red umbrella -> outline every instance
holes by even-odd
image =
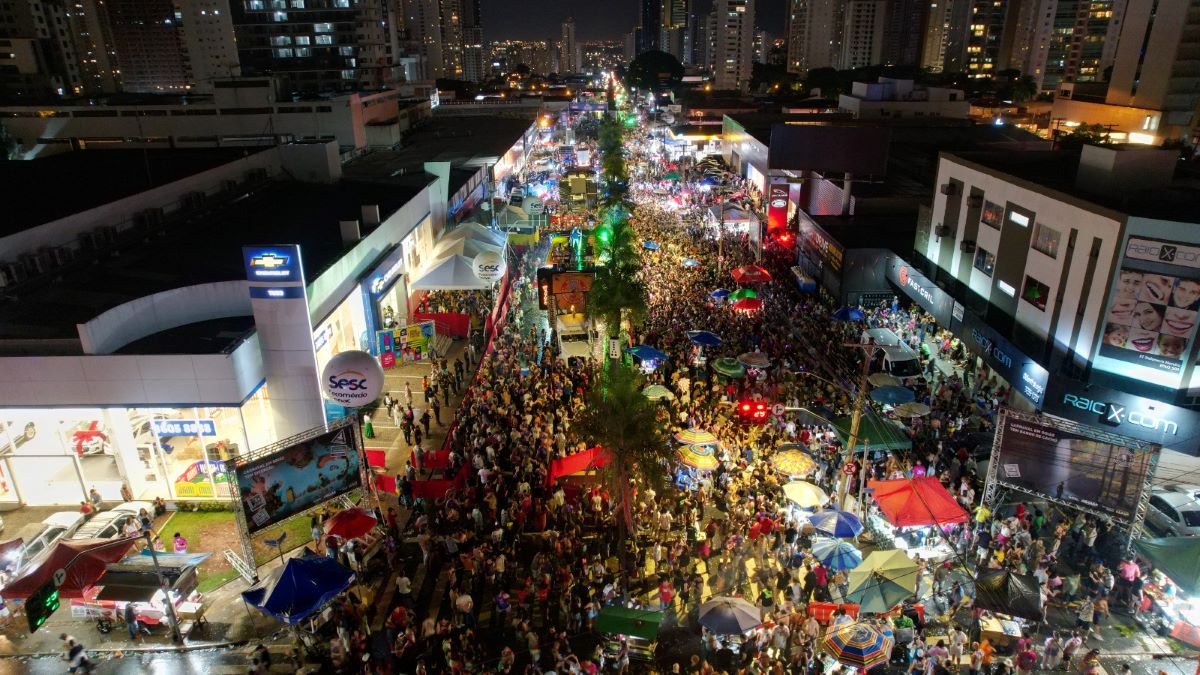
[[[369,532],[375,527],[378,521],[372,511],[358,507],[343,510],[334,515],[324,524],[324,533],[346,539],[352,539],[360,537]]]
[[[771,281],[771,276],[768,271],[761,267],[756,265],[747,265],[736,268],[732,271],[732,275],[735,281],[740,284],[745,283],[763,283]]]
[[[756,311],[762,307],[762,301],[757,298],[744,298],[732,304],[733,309],[744,311]]]
[[[48,581],[57,577],[61,579],[58,588],[60,597],[66,599],[80,598],[86,590],[104,575],[108,563],[116,562],[124,557],[130,547],[138,537],[129,537],[118,539],[91,539],[61,540],[35,565],[0,589],[0,595],[8,599],[27,599]]]

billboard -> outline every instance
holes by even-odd
[[[1176,388],[1196,334],[1197,315],[1200,308],[1200,269],[1190,252],[1200,250],[1190,246],[1134,237],[1127,241],[1120,271],[1111,292],[1104,321],[1105,327],[1096,365],[1109,372]]]
[[[888,127],[854,126],[808,123],[774,124],[771,130],[768,160],[768,169],[795,170],[811,170],[822,174],[835,173],[850,173],[857,177],[886,174],[892,132]]]
[[[1070,433],[1051,425],[1027,421],[1010,415],[1005,421],[998,439],[999,447],[993,454],[998,483],[1030,492],[1080,504],[1087,508],[1101,511],[1126,522],[1133,518],[1141,491],[1152,465],[1153,453],[1136,450]]]
[[[1062,377],[1056,377],[1048,384],[1043,412],[1087,425],[1112,427],[1116,433],[1143,441],[1160,444],[1171,449],[1191,455],[1200,454],[1200,413],[1164,402]]]
[[[361,470],[362,464],[353,427],[345,426],[235,466],[236,482],[249,530],[251,534],[362,486]]]

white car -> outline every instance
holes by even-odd
[[[84,524],[85,518],[80,512],[63,511],[53,513],[41,522],[27,525],[19,529],[17,537],[23,541],[23,547],[15,553],[17,557],[13,564],[14,571],[19,571],[50,548],[60,539],[71,536]]]
[[[1197,502],[1190,491],[1178,491],[1173,489],[1155,488],[1150,497],[1145,521],[1151,528],[1160,532],[1167,536],[1200,536],[1200,502]]]
[[[110,510],[98,513],[72,534],[71,539],[115,538],[121,536],[127,523],[137,520],[139,512],[143,509],[152,514],[154,507],[152,503],[135,501],[121,504]]]

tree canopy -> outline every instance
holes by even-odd
[[[670,54],[660,51],[648,51],[637,56],[630,64],[626,77],[627,84],[632,87],[649,90],[656,90],[666,88],[673,88],[681,82],[684,72],[684,68],[677,58]]]

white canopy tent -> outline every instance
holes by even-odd
[[[435,261],[453,255],[463,256],[472,259],[483,251],[490,251],[502,254],[503,246],[495,245],[472,238],[458,238],[450,239],[442,238],[434,248],[432,256]]]
[[[448,240],[463,239],[472,239],[499,247],[504,247],[506,240],[506,235],[502,232],[496,231],[478,223],[466,222],[459,225],[454,229],[447,232],[439,239],[438,244]]]
[[[434,261],[410,287],[414,290],[472,290],[489,288],[491,284],[478,278],[474,272],[471,258],[460,255],[452,255],[443,259]]]

